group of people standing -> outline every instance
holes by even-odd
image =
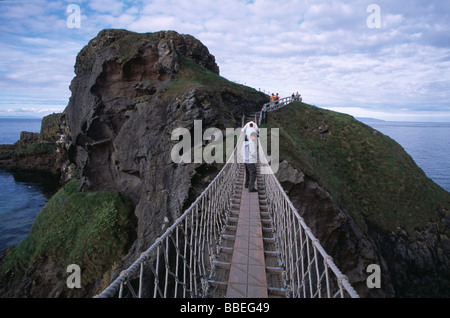
[[[292,99],[296,101],[301,101],[302,98],[300,93],[299,95],[298,91],[297,93],[292,93]],[[279,95],[277,92],[276,95],[273,92],[272,95],[270,97],[270,102],[275,102],[279,100]]]
[[[279,100],[279,95],[277,92],[275,96],[273,92],[272,95],[270,97],[270,102],[274,102]]]
[[[292,93],[292,96],[291,96],[293,100],[300,101],[301,101],[302,97],[300,93],[299,95],[298,91],[297,93],[293,94],[295,93]]]

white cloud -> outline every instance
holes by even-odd
[[[245,1],[234,0],[220,1],[202,0],[106,1],[78,1],[83,17],[81,30],[68,30],[65,25],[67,1],[39,1],[26,4],[8,2],[0,4],[1,33],[5,35],[0,42],[0,92],[21,90],[21,86],[31,91],[30,96],[35,96],[33,91],[46,90],[61,100],[67,97],[67,88],[73,75],[73,65],[76,53],[103,28],[123,28],[139,32],[150,32],[170,29],[195,36],[205,44],[216,58],[224,77],[258,88],[270,89],[285,95],[300,90],[306,101],[320,106],[361,108],[370,111],[404,108],[410,113],[417,108],[448,111],[450,86],[450,23],[445,13],[450,11],[450,1],[411,0],[407,2],[381,0],[377,2],[381,9],[382,28],[370,30],[366,24],[368,14],[365,8],[374,1],[366,0],[332,1],[302,0],[276,1],[263,0]]]
[[[88,5],[91,10],[101,13],[109,13],[117,16],[121,14],[123,9],[124,9],[124,3],[121,2],[116,0],[89,0]]]

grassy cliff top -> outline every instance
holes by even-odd
[[[302,103],[297,102],[275,112],[269,114],[268,127],[280,128],[280,160],[284,159],[314,178],[329,191],[341,207],[346,209],[364,231],[372,225],[384,231],[398,231],[399,226],[413,236],[415,229],[427,226],[428,222],[435,222],[440,219],[439,210],[450,208],[450,194],[432,181],[397,142],[348,115],[322,109]]]
[[[180,69],[171,82],[164,93],[164,97],[169,100],[170,100],[194,89],[219,95],[225,92],[234,94],[244,100],[253,100],[261,104],[261,106],[269,100],[268,96],[265,94],[247,86],[230,81],[223,77],[201,66],[190,59],[183,56],[180,60]]]

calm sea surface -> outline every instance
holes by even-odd
[[[55,180],[51,180],[45,175],[13,174],[0,170],[0,253],[6,248],[19,242],[27,236],[37,214],[47,202],[56,189]],[[367,122],[365,123],[397,141],[413,158],[431,179],[448,191],[450,191],[450,123],[417,123],[395,122]],[[14,144],[20,137],[20,132],[24,130],[34,132],[40,132],[41,119],[10,119],[0,118],[0,144]]]
[[[9,173],[0,169],[0,254],[5,248],[18,243],[28,235],[31,227],[37,214],[45,205],[56,190],[56,181],[51,179],[46,174]],[[0,144],[13,144],[20,139],[20,135],[21,131],[40,132],[41,122],[42,120],[38,118],[29,119],[17,118],[0,118]]]
[[[20,139],[20,134],[22,131],[35,132],[39,133],[40,131],[42,119],[38,118],[0,118],[0,144],[13,144]]]

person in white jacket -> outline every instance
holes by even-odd
[[[257,125],[254,121],[250,121],[242,128],[242,132],[244,132],[246,136],[246,141],[250,140],[250,135],[252,132],[256,132],[257,136],[259,135],[259,129]]]
[[[242,147],[243,162],[245,165],[246,173],[245,184],[245,188],[249,188],[249,192],[258,192],[255,188],[256,174],[257,173],[256,168],[257,159],[258,155],[257,148],[257,135],[256,131],[252,131],[249,136],[249,140],[243,142]]]

